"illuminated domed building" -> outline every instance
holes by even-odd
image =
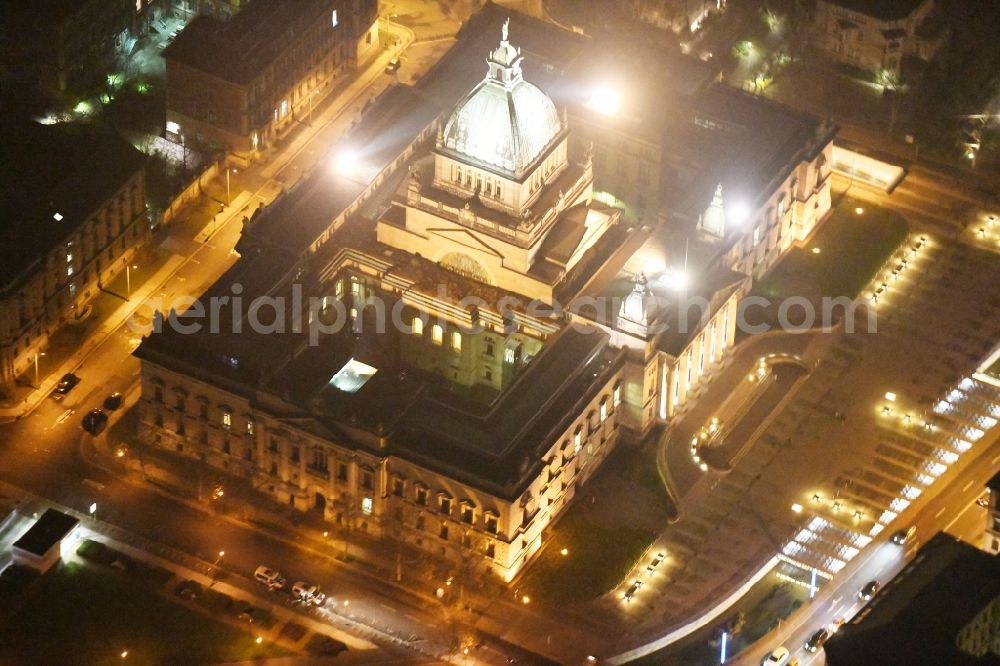
[[[568,127],[549,96],[523,78],[521,54],[509,41],[505,22],[500,45],[489,54],[487,76],[458,103],[439,132],[432,153],[414,163],[408,187],[402,224],[384,220],[378,227],[378,241],[431,259],[473,279],[550,303],[560,283],[617,218],[617,211],[593,202],[593,171],[590,161],[571,165],[567,153]]]
[[[591,39],[519,14],[508,24],[506,10],[490,3],[463,28],[453,48],[415,86],[395,85],[378,98],[326,161],[267,209],[247,220],[237,250],[242,257],[205,297],[230,298],[239,285],[244,309],[256,296],[291,303],[296,294],[309,296],[310,305],[279,310],[291,324],[276,335],[252,330],[234,298],[221,309],[222,332],[183,335],[170,329],[148,337],[136,352],[142,361],[142,440],[254,481],[255,488],[300,511],[315,510],[331,523],[404,542],[431,554],[512,580],[541,548],[552,525],[624,435],[641,439],[686,407],[711,380],[734,345],[737,305],[754,271],[764,270],[816,226],[829,204],[829,138],[814,122],[716,83],[717,75],[696,63],[696,82],[685,87],[655,80],[643,118],[632,118],[623,107],[609,116],[584,108],[579,92],[593,84],[591,61],[606,55]],[[666,269],[687,264],[689,245],[692,265],[701,261],[694,287],[710,308],[693,330],[678,330],[677,292],[689,289]],[[659,59],[633,63],[636,76],[666,71]],[[676,195],[674,210],[660,211],[663,195]],[[664,112],[662,89],[672,91],[670,114]],[[736,172],[751,176],[732,185]]]

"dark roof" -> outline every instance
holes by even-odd
[[[275,417],[338,443],[383,454],[386,450],[500,496],[517,497],[540,463],[539,450],[549,446],[564,419],[575,415],[572,405],[591,399],[623,359],[608,349],[608,335],[595,328],[568,329],[548,340],[515,382],[490,403],[468,399],[466,389],[407,365],[400,357],[400,334],[392,325],[381,331],[365,323],[358,335],[347,326],[336,332],[320,336],[318,345],[309,345],[308,332],[258,333],[241,316],[242,331],[234,333],[231,303],[220,310],[218,331],[183,334],[168,326],[143,341],[136,353],[139,358],[186,374],[239,395]],[[490,304],[515,296],[498,288],[471,282],[429,261],[361,238],[374,235],[369,222],[356,218],[330,241],[330,247],[357,249],[389,263],[388,276],[408,280],[431,295],[444,283],[448,294],[475,295]],[[295,260],[272,250],[243,257],[201,300],[233,293],[232,285],[241,284],[244,306],[261,293],[285,298],[286,309],[292,306],[288,297],[297,283],[307,297],[316,292],[310,273],[295,282]],[[377,373],[354,394],[330,388],[331,378],[351,357],[377,368]],[[313,269],[321,273],[331,258],[327,248],[317,256]],[[396,296],[380,292],[387,312],[394,311]],[[387,448],[379,448],[379,437],[387,438]]]
[[[113,133],[99,131],[89,127],[58,125],[44,126],[31,121],[8,117],[0,122],[0,143],[4,148],[4,158],[0,163],[0,178],[4,184],[0,200],[0,294],[16,285],[10,284],[61,242],[65,242],[90,215],[143,167],[145,156]]]
[[[1000,493],[1000,471],[986,482],[986,487],[995,492]]]
[[[229,21],[202,14],[194,18],[164,51],[165,58],[214,75],[229,82],[243,84],[251,82],[304,32],[319,20],[330,26],[329,12],[342,5],[331,0],[265,0],[250,3]],[[349,22],[345,15],[340,21],[337,29],[346,30]]]
[[[870,664],[947,664],[957,666],[988,663],[960,650],[956,644],[957,635],[978,614],[1000,595],[1000,558],[988,554],[942,532],[921,547],[912,561],[894,578],[849,622],[840,629],[825,645],[828,666],[864,666]]]
[[[14,547],[38,556],[42,556],[63,539],[79,523],[78,519],[51,508],[45,511],[29,530],[14,543]]]
[[[829,4],[842,7],[849,10],[885,21],[899,20],[907,17],[927,0],[826,0]]]

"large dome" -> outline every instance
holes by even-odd
[[[516,173],[521,172],[548,146],[561,130],[560,118],[551,99],[537,87],[523,80],[520,68],[521,54],[507,42],[507,24],[500,47],[492,52],[488,61],[490,70],[486,78],[456,106],[444,129],[442,142],[446,148],[472,160]]]

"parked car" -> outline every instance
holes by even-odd
[[[626,602],[630,602],[636,593],[642,586],[643,582],[637,579],[631,586],[624,595],[624,599]]]
[[[804,649],[811,653],[814,653],[821,649],[825,643],[830,637],[830,633],[826,628],[821,628],[814,633],[804,644]]]
[[[114,411],[120,408],[123,403],[123,397],[121,393],[115,392],[106,397],[103,403],[103,408],[108,411]]]
[[[916,526],[911,526],[908,528],[904,528],[897,531],[890,537],[893,544],[900,545],[905,545],[911,541],[916,532]]]
[[[859,595],[858,595],[861,600],[868,601],[877,593],[880,588],[880,582],[872,580],[859,590]]]
[[[72,390],[81,381],[79,377],[72,373],[66,373],[59,381],[54,391],[54,395],[55,399],[60,400]]]
[[[646,568],[647,573],[652,573],[659,565],[665,558],[665,554],[661,552],[657,554]]]
[[[97,436],[106,428],[108,421],[107,415],[100,408],[95,408],[90,411],[83,417],[82,424],[83,429],[92,435]]]
[[[286,583],[286,579],[277,571],[268,567],[262,565],[257,568],[254,573],[254,578],[258,581],[268,586],[270,590],[280,589],[284,587]]]
[[[298,581],[293,584],[292,589],[292,596],[297,600],[301,601],[306,604],[317,605],[321,605],[325,602],[326,596],[323,592],[321,592],[318,585],[312,584],[302,581]]]
[[[761,665],[764,666],[788,666],[790,658],[790,653],[788,649],[781,645],[780,647],[776,648],[762,660]]]
[[[389,61],[384,70],[386,74],[391,74],[395,72],[400,68],[401,64],[399,57],[394,57]]]

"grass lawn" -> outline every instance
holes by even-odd
[[[584,505],[577,503],[559,520],[549,536],[547,545],[531,565],[521,587],[523,592],[542,601],[558,604],[585,602],[607,592],[620,581],[656,536],[649,531],[627,527],[606,528],[592,523],[584,514]],[[568,549],[568,556],[563,556],[560,551],[564,548]]]
[[[204,664],[289,655],[287,651],[271,645],[256,646],[252,635],[198,614],[110,573],[74,564],[64,564],[46,574],[10,609],[8,600],[0,599],[0,663],[88,664],[97,666],[123,663],[119,653],[128,650],[128,664]]]
[[[767,275],[757,285],[755,292],[771,299],[778,299],[790,296],[856,297],[871,280],[886,260],[906,238],[909,229],[906,221],[894,212],[846,197],[842,197],[830,217],[824,222],[807,247],[794,249]],[[860,215],[854,210],[859,207],[864,210]],[[814,247],[820,250],[818,254],[813,252]]]

